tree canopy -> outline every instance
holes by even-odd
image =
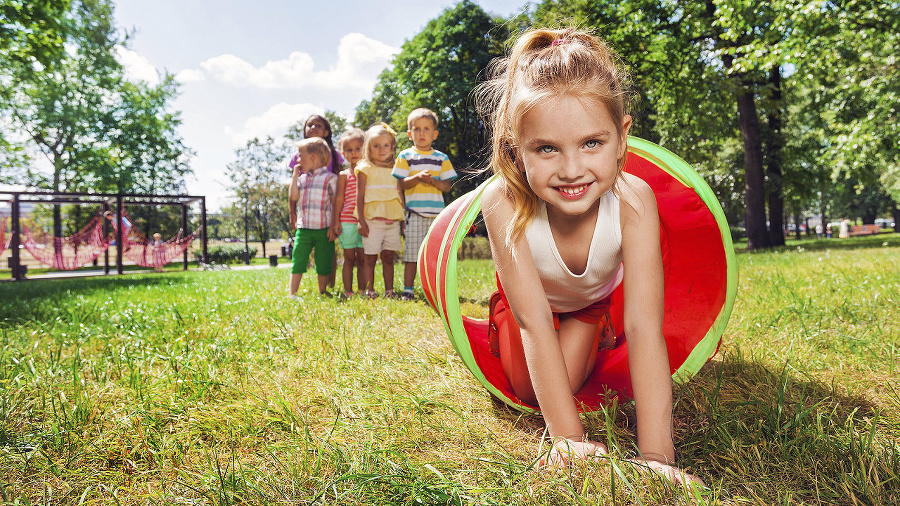
[[[494,19],[470,0],[463,0],[428,23],[420,32],[404,43],[389,68],[380,74],[372,100],[364,101],[357,109],[354,123],[364,129],[377,121],[385,121],[398,131],[398,142],[401,148],[411,146],[406,136],[407,116],[414,108],[425,107],[434,111],[440,118],[439,135],[433,146],[449,155],[457,169],[482,168],[487,165],[485,156],[486,130],[475,108],[472,92],[491,60],[503,54],[505,42],[509,34],[502,19]],[[463,177],[461,182],[454,185],[453,196],[462,194],[477,185],[478,178]]]
[[[183,143],[177,129],[181,122],[179,112],[172,110],[171,103],[177,94],[178,87],[172,76],[164,75],[158,85],[143,82],[133,83],[125,79],[123,67],[116,57],[117,50],[125,43],[113,21],[113,7],[109,0],[75,0],[71,2],[43,1],[16,10],[19,22],[4,26],[4,30],[14,32],[9,43],[5,37],[4,44],[11,47],[0,56],[0,109],[4,121],[0,125],[0,149],[3,153],[3,180],[58,191],[78,191],[152,193],[181,191],[184,187],[184,176],[190,172],[188,162],[192,153]],[[45,24],[54,29],[37,38],[32,32]],[[42,156],[47,170],[34,169]],[[4,4],[4,12],[17,6],[13,3]]]

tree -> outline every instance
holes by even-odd
[[[5,57],[0,74],[0,109],[7,120],[2,131],[6,152],[5,180],[21,182],[55,191],[80,191],[136,193],[146,192],[157,193],[183,190],[191,152],[183,144],[176,130],[180,123],[179,114],[169,107],[177,92],[177,85],[171,76],[164,76],[162,84],[130,83],[125,79],[122,65],[116,59],[116,51],[123,43],[113,22],[113,8],[109,0],[76,0],[71,3],[43,2],[39,5],[69,6],[58,17],[58,33],[66,50],[46,50],[37,55],[22,52],[16,57]],[[49,171],[32,171],[28,151],[44,154]],[[62,236],[61,212],[58,206],[54,209],[54,235]],[[156,226],[167,220],[168,212],[151,213],[151,225]]]
[[[13,60],[21,63],[36,62],[46,65],[63,50],[63,40],[62,27],[59,21],[70,6],[69,0],[5,0],[0,6],[0,53],[4,59]]]
[[[422,30],[403,44],[390,69],[383,71],[378,80],[373,100],[361,103],[357,109],[355,124],[367,126],[378,121],[385,121],[399,132],[406,132],[406,117],[414,108],[425,107],[436,112],[440,120],[440,134],[434,146],[449,155],[458,170],[470,167],[479,168],[486,166],[485,157],[486,130],[475,108],[472,93],[484,71],[492,59],[503,55],[503,44],[509,36],[503,24],[493,19],[477,5],[468,0],[462,0],[456,6],[446,9],[439,17],[428,22]],[[462,178],[453,187],[452,194],[459,195],[476,186],[479,178]],[[401,148],[411,145],[403,133],[399,133],[398,140]]]

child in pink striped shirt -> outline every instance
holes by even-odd
[[[339,173],[337,185],[337,195],[335,201],[335,208],[340,210],[340,219],[333,225],[334,233],[338,238],[343,251],[344,261],[342,271],[342,277],[344,289],[344,296],[348,298],[353,295],[353,269],[357,268],[357,284],[360,291],[365,287],[364,272],[364,260],[362,237],[358,233],[357,226],[358,220],[354,214],[357,201],[357,179],[355,173],[355,167],[362,158],[362,149],[365,137],[364,132],[357,128],[352,128],[342,134],[338,142],[338,148],[345,160],[349,163],[349,167]]]

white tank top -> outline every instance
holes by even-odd
[[[622,241],[619,214],[619,199],[613,191],[608,191],[600,200],[597,220],[590,246],[589,255],[585,272],[579,275],[573,274],[562,260],[550,229],[545,202],[541,200],[535,217],[524,234],[552,311],[560,313],[576,311],[608,296],[622,281],[623,273],[621,245]]]

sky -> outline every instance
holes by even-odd
[[[378,74],[387,66],[402,44],[447,9],[456,4],[455,0],[410,1],[306,0],[117,0],[115,12],[118,26],[129,33],[127,47],[118,54],[130,79],[159,83],[159,72],[169,72],[181,83],[179,97],[172,103],[184,122],[179,130],[186,145],[196,153],[190,162],[194,174],[187,179],[187,191],[192,195],[206,195],[208,209],[215,211],[227,203],[225,165],[234,160],[235,151],[253,137],[282,136],[288,127],[312,114],[331,110],[351,119],[359,102],[370,98]],[[473,0],[489,13],[507,17],[524,9],[527,0]]]

